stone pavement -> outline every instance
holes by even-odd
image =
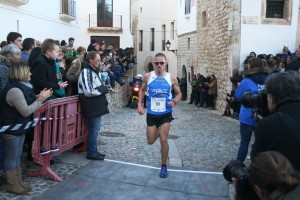
[[[104,116],[103,115],[100,135],[98,143],[100,151],[106,153],[106,161],[86,161],[84,153],[79,154],[69,151],[55,157],[55,163],[51,168],[65,180],[61,183],[57,183],[42,177],[25,177],[25,182],[33,186],[33,191],[27,195],[20,197],[6,193],[3,184],[0,187],[0,199],[48,199],[52,198],[63,199],[136,199],[142,197],[148,199],[227,199],[229,194],[228,189],[228,183],[224,180],[221,172],[223,168],[230,160],[235,159],[239,142],[239,122],[233,119],[220,116],[221,112],[211,111],[181,102],[174,110],[173,116],[175,119],[172,123],[169,140],[170,149],[169,162],[169,169],[180,170],[184,171],[171,171],[168,179],[162,179],[158,177],[160,161],[160,146],[158,141],[152,145],[148,145],[146,141],[146,116],[140,116],[135,109],[124,108]],[[212,173],[208,174],[202,173],[203,171]]]

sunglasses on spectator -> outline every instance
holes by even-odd
[[[155,65],[164,65],[166,63],[162,61],[163,62],[154,62]]]

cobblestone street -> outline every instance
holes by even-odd
[[[174,143],[175,145],[170,145],[170,153],[175,150],[178,154],[180,166],[193,169],[201,170],[206,169],[221,172],[225,164],[230,160],[235,159],[239,142],[239,121],[230,118],[222,117],[220,111],[212,111],[190,105],[185,102],[180,102],[174,110],[173,115],[175,119],[172,123],[169,139],[169,143]],[[103,115],[100,135],[98,143],[100,151],[106,153],[106,158],[120,160],[128,162],[135,162],[157,166],[159,167],[160,163],[160,145],[158,140],[152,145],[147,145],[146,134],[146,115],[140,116],[136,109],[124,108],[104,116]],[[88,162],[85,158],[85,153],[75,154],[71,150],[58,156],[54,159],[55,164],[51,166],[63,179],[67,179],[69,175],[78,170]],[[6,193],[3,184],[3,180],[1,181],[0,194],[0,199],[39,199],[38,196],[57,183],[42,177],[25,177],[25,183],[29,184],[33,187],[33,191],[23,197],[19,197]],[[25,165],[30,168],[32,166],[26,162]],[[169,165],[174,165],[170,162]]]
[[[237,154],[237,149],[239,142],[239,125],[238,121],[230,118],[222,117],[219,111],[210,111],[190,105],[185,102],[181,102],[174,110],[173,115],[175,119],[172,124],[169,138],[173,138],[181,160],[184,167],[191,167],[211,169],[221,170],[224,165],[230,160],[235,158]],[[135,109],[124,108],[126,109],[115,112],[103,117],[100,138],[100,149],[106,153],[108,157],[122,159],[130,161],[137,161],[156,164],[160,164],[160,145],[158,139],[154,145],[148,145],[146,138],[146,115],[140,116]]]

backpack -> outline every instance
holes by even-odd
[[[78,80],[81,70],[81,63],[80,59],[75,59],[72,63],[70,68],[69,69],[66,74],[67,80],[71,82],[76,82]]]

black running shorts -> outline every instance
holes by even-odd
[[[159,115],[147,114],[147,120],[146,118],[147,124],[147,126],[154,126],[154,125],[158,127],[159,128],[162,124],[166,123],[170,123],[174,118],[172,117],[172,113],[170,112],[171,113],[162,114],[164,115]]]

